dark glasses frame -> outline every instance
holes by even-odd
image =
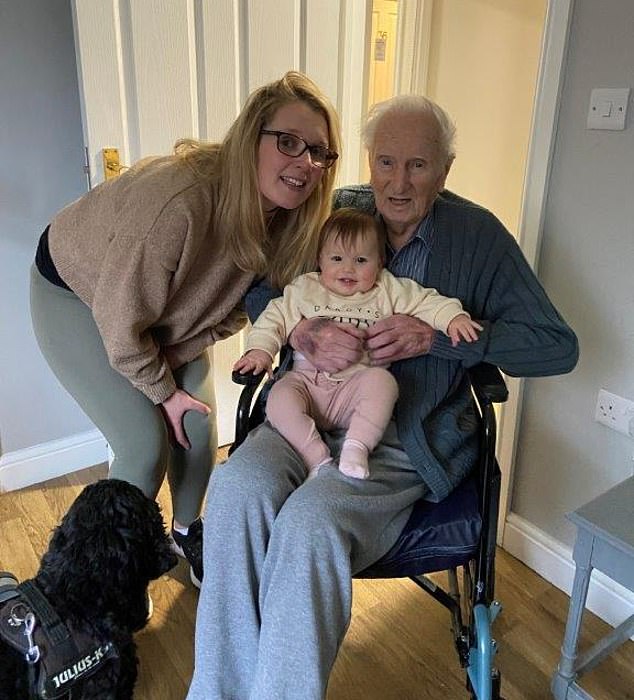
[[[310,145],[301,137],[297,135],[282,131],[275,130],[261,129],[260,134],[276,136],[276,143],[278,151],[283,154],[292,157],[300,157],[308,150],[311,161],[314,165],[323,169],[329,169],[339,157],[338,153],[322,145]],[[284,149],[280,142],[280,137],[287,137],[291,139],[304,144],[304,147],[298,152],[290,152]]]

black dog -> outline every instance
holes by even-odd
[[[159,507],[136,487],[120,480],[109,479],[87,486],[74,502],[53,534],[36,576],[13,589],[5,585],[5,602],[0,604],[0,700],[29,700],[34,697],[103,700],[131,700],[137,675],[137,659],[133,633],[145,626],[148,618],[148,583],[175,566],[177,559],[171,548]],[[12,578],[5,575],[4,584]]]

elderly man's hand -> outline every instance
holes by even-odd
[[[380,366],[390,364],[398,360],[414,357],[428,353],[434,338],[435,330],[429,325],[414,317],[402,314],[396,314],[379,321],[367,331],[366,348],[370,356],[371,364]]]
[[[332,373],[346,369],[360,360],[362,356],[366,332],[349,325],[342,325],[324,318],[313,318],[300,321],[289,336],[289,343],[293,348],[301,353],[319,370]]]

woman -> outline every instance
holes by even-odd
[[[202,526],[200,512],[217,445],[214,386],[206,347],[238,331],[245,322],[241,299],[255,279],[263,277],[279,288],[312,265],[320,226],[328,214],[340,139],[336,112],[315,84],[302,74],[291,72],[254,92],[220,145],[180,141],[173,156],[146,159],[116,179],[103,183],[57,214],[41,237],[31,277],[31,311],[35,333],[44,357],[57,377],[102,432],[115,454],[109,476],[127,480],[155,499],[167,472],[173,503],[172,534],[176,550],[190,562],[194,584],[202,579]]]

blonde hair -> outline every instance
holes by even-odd
[[[372,215],[357,209],[347,207],[335,210],[328,218],[320,231],[317,255],[321,254],[324,246],[331,241],[339,240],[344,248],[351,247],[359,238],[370,234],[376,237],[378,251],[383,264],[385,260],[385,254],[386,236],[383,228]]]
[[[328,147],[339,153],[341,141],[338,117],[331,103],[312,80],[299,72],[289,71],[281,78],[254,91],[230,128],[221,144],[206,144],[191,140],[180,140],[175,147],[175,152],[201,177],[209,180],[215,202],[214,226],[221,235],[226,250],[238,267],[266,276],[274,287],[281,288],[299,274],[313,269],[316,256],[318,233],[330,210],[332,190],[336,176],[336,164],[324,171],[318,184],[305,202],[295,210],[277,210],[267,225],[262,207],[257,174],[260,134],[281,107],[294,102],[302,102],[325,118],[328,131]]]

